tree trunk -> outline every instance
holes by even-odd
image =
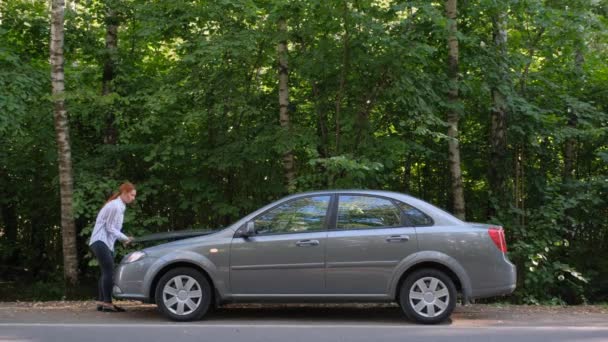
[[[65,104],[64,83],[64,59],[63,55],[64,33],[64,0],[52,0],[50,53],[52,90],[54,106],[54,119],[58,152],[59,175],[61,204],[61,219],[63,250],[64,274],[65,281],[69,285],[75,285],[78,281],[78,267],[75,224],[74,223],[72,202],[73,194],[73,183],[70,144],[67,113]]]
[[[508,202],[506,189],[506,185],[507,155],[507,104],[504,90],[508,85],[506,59],[507,50],[506,49],[507,40],[506,17],[506,10],[493,19],[493,28],[494,42],[497,53],[497,57],[499,60],[497,74],[498,81],[491,88],[493,107],[491,113],[490,144],[491,146],[489,172],[489,184],[492,194],[494,200],[501,205]],[[488,217],[496,216],[496,208],[490,203],[488,210]]]
[[[362,99],[356,118],[355,125],[356,135],[352,150],[356,154],[358,154],[360,146],[364,144],[368,135],[369,125],[369,118],[377,100],[378,96],[384,88],[386,86],[390,83],[390,79],[387,76],[387,69],[381,73],[379,78],[374,83],[374,84]],[[371,80],[368,84],[372,84]]]
[[[319,144],[317,148],[320,158],[326,158],[329,156],[328,143],[328,119],[326,111],[322,108],[321,101],[321,92],[318,85],[313,81],[312,88],[312,93],[314,100],[316,110],[317,114],[317,135],[319,139]]]
[[[287,34],[287,24],[285,19],[281,18],[279,21],[279,31],[281,38],[277,46],[279,61],[279,95],[280,117],[280,124],[283,129],[289,131],[291,128],[290,122],[289,105],[288,70],[288,58],[287,53],[288,51],[286,38]],[[285,180],[288,192],[292,192],[295,186],[294,182],[295,178],[293,150],[292,152],[291,150],[284,153],[283,158],[283,165],[285,173]]]
[[[520,79],[520,92],[521,96],[525,98],[527,94],[527,81],[531,65],[534,58],[538,43],[539,43],[546,28],[541,27],[532,41],[530,42],[528,50],[528,60],[526,63]]]
[[[564,148],[564,166],[562,178],[565,183],[576,178],[576,162],[575,164],[576,157],[577,141],[575,137],[567,137]],[[581,90],[582,86],[584,56],[581,48],[580,47],[576,49],[574,64],[575,74],[577,78],[575,82],[578,86],[576,88]],[[576,129],[578,119],[575,110],[569,107],[568,110],[568,120],[567,125],[572,131]]]
[[[16,246],[17,242],[17,221],[16,208],[13,203],[7,202],[9,203],[3,203],[0,207],[0,217],[2,218],[3,228],[3,233],[4,233],[2,237],[6,239],[12,246]]]
[[[525,148],[523,144],[518,144],[515,149],[514,168],[515,175],[514,184],[514,206],[521,211],[517,214],[518,218],[518,221],[521,226],[524,226],[526,217],[525,214],[525,171],[524,154]]]
[[[11,180],[8,174],[4,168],[0,166],[0,192],[4,198],[0,200],[0,229],[3,233],[0,237],[0,241],[8,247],[9,245],[8,251],[4,251],[3,255],[0,255],[0,263],[1,261],[0,270],[3,272],[10,269],[19,264],[19,249],[17,249],[18,243],[18,214],[16,205],[17,201],[16,194],[9,187]]]
[[[118,38],[117,34],[118,26],[118,19],[115,11],[110,8],[106,8],[106,27],[105,46],[106,44],[105,57],[102,79],[102,95],[106,96],[112,93],[112,82],[115,76],[115,70],[117,50],[117,42]],[[105,120],[106,124],[104,135],[104,143],[114,145],[117,141],[117,135],[118,133],[115,124],[115,116],[113,112],[113,106],[109,105]]]
[[[566,139],[564,147],[564,165],[562,179],[564,183],[576,178],[575,177],[575,170],[576,148],[576,138],[570,137]],[[568,119],[567,126],[570,128],[575,129],[577,125],[577,120],[576,116],[571,108],[568,108]]]
[[[513,199],[515,207],[519,210],[518,217],[518,221],[521,226],[526,226],[526,202],[526,182],[525,173],[526,141],[517,144],[515,148],[514,167],[514,171],[515,173]],[[527,84],[530,68],[540,41],[545,31],[545,27],[541,27],[529,44],[528,51],[528,60],[526,63],[519,82],[520,94],[521,98],[527,98]]]
[[[459,109],[460,108],[459,93],[459,51],[457,35],[457,0],[446,0],[446,9],[448,20],[448,67],[449,85],[448,98],[449,108],[447,117],[448,125],[448,132],[449,166],[451,178],[451,188],[453,212],[455,216],[463,220],[465,219],[465,206],[460,158],[460,151],[458,137]]]
[[[412,158],[409,153],[405,156],[403,163],[403,172],[402,176],[403,182],[403,186],[402,188],[404,193],[409,194],[410,194],[411,190],[411,182],[412,174],[411,176],[412,166]]]
[[[0,202],[0,217],[2,224],[0,225],[4,234],[0,238],[4,238],[7,239],[9,244],[16,247],[17,243],[18,222],[17,219],[17,208],[15,204],[17,200],[15,192],[10,190],[13,189],[8,187],[13,181],[9,175],[8,171],[4,167],[0,167],[0,193],[2,193],[3,198]],[[5,141],[1,141],[2,145],[6,143]]]
[[[335,127],[336,155],[340,155],[340,143],[341,127],[340,123],[342,103],[342,97],[343,99],[346,83],[346,76],[348,72],[349,64],[349,49],[350,39],[348,15],[348,6],[345,0],[343,8],[343,16],[345,32],[343,38],[343,45],[342,66],[339,84],[339,88],[336,96],[335,105],[336,109],[335,118],[336,129]]]

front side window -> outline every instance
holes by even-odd
[[[258,234],[266,234],[298,233],[305,232],[325,230],[325,219],[331,196],[313,196],[294,200],[274,208],[259,216],[254,220],[255,228]]]
[[[400,226],[400,214],[399,210],[390,200],[378,197],[354,195],[341,195],[339,199],[337,221],[337,229],[362,229],[388,227],[395,227]]]

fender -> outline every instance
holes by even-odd
[[[396,267],[394,271],[389,286],[388,293],[392,300],[396,298],[398,284],[401,277],[413,267],[424,262],[431,262],[440,264],[446,267],[456,274],[460,282],[465,302],[467,302],[471,295],[472,290],[470,278],[467,273],[458,261],[446,254],[436,251],[421,251],[410,255],[402,260]]]
[[[180,250],[166,254],[162,257],[157,259],[148,269],[144,277],[143,284],[143,294],[150,294],[150,288],[154,279],[162,269],[169,265],[183,262],[196,265],[208,273],[213,283],[213,285],[222,297],[226,292],[226,284],[219,279],[223,279],[218,273],[218,267],[207,258],[201,254],[185,250]]]

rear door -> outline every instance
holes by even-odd
[[[263,295],[272,296],[288,294],[319,294],[324,292],[324,277],[325,267],[324,256],[327,238],[327,217],[331,195],[316,195],[297,198],[270,209],[253,219],[257,235],[247,238],[234,238],[231,245],[230,280],[233,295]]]
[[[342,294],[383,295],[387,293],[389,282],[395,268],[399,262],[409,255],[417,251],[416,231],[414,227],[405,223],[403,213],[395,201],[389,198],[362,194],[339,194],[336,210],[335,224],[329,232],[327,243],[326,262],[327,266],[326,277],[327,291],[331,294]]]

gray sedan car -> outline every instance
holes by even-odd
[[[382,191],[352,190],[336,190],[296,194],[274,202],[248,215],[227,228],[209,234],[176,241],[144,249],[125,256],[115,273],[114,297],[157,303],[160,311],[172,320],[185,321],[201,319],[212,305],[235,302],[397,302],[410,320],[426,324],[438,323],[448,318],[455,307],[458,294],[465,303],[472,299],[508,294],[514,291],[516,284],[516,268],[506,257],[506,245],[503,227],[464,222],[428,203],[404,194]]]

